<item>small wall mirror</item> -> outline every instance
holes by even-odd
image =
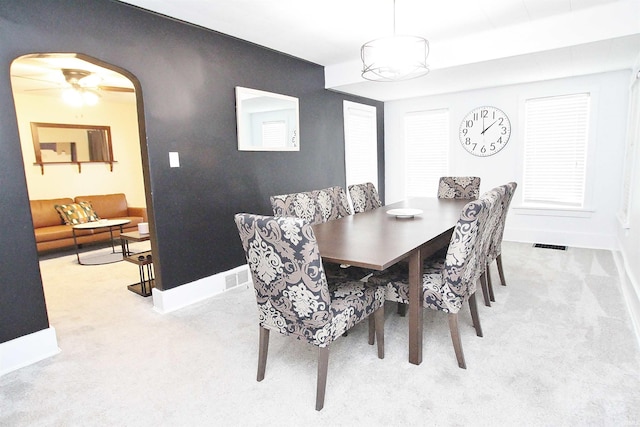
[[[299,121],[298,98],[242,87],[236,87],[236,110],[237,116],[238,150],[245,151],[299,151]]]
[[[31,128],[36,160],[36,164],[42,165],[53,163],[77,163],[80,171],[80,164],[88,162],[99,162],[108,163],[113,167],[113,159],[110,126],[43,123],[31,122]]]

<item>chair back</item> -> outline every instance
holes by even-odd
[[[317,204],[317,208],[319,209],[323,222],[340,218],[351,215],[351,211],[346,194],[343,188],[339,186],[335,186],[312,192]]]
[[[350,185],[348,189],[352,202],[355,214],[375,209],[382,206],[382,204],[377,191],[373,183],[368,182],[360,184]]]
[[[484,271],[486,263],[486,246],[482,241],[487,225],[490,212],[499,199],[497,192],[493,191],[484,194],[477,200],[468,202],[462,210],[458,221],[454,229],[448,249],[443,270],[443,288],[441,293],[450,313],[457,313],[461,308],[463,304],[476,289],[476,282]]]
[[[488,253],[488,262],[495,260],[501,253],[501,245],[503,237],[507,214],[514,194],[517,187],[517,182],[509,182],[508,184],[504,185],[505,193],[501,201],[502,209],[498,223],[492,236]]]
[[[438,191],[438,198],[445,199],[463,199],[476,200],[479,196],[479,190],[481,181],[480,177],[466,176],[460,176],[456,177],[451,176],[447,177],[440,177]]]
[[[315,195],[311,192],[302,192],[272,196],[271,195],[270,200],[275,217],[294,217],[303,219],[311,224],[317,224],[323,222],[322,214],[317,204]]]
[[[235,214],[235,220],[252,277],[259,313],[259,324],[265,328],[276,330],[285,335],[292,335],[299,339],[318,345],[331,338],[331,333],[327,330],[333,318],[330,309],[331,300],[318,246],[311,225],[299,218],[262,216],[244,213]]]

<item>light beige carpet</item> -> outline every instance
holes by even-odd
[[[571,248],[563,252],[506,242],[502,247],[508,287],[495,286],[497,302],[490,308],[479,306],[485,338],[476,338],[467,308],[461,315],[461,332],[468,370],[457,368],[445,314],[425,311],[424,361],[419,367],[407,363],[407,318],[397,317],[394,304],[387,305],[385,330],[386,359],[377,360],[375,348],[367,344],[367,324],[358,325],[349,335],[335,342],[331,350],[325,408],[315,412],[316,351],[310,346],[272,333],[265,381],[255,382],[258,344],[257,312],[252,289],[243,287],[164,316],[152,311],[152,301],[128,291],[126,285],[137,281],[137,266],[123,262],[102,266],[78,266],[72,254],[40,261],[51,325],[56,328],[61,354],[0,377],[0,426],[237,426],[260,425],[392,426],[403,425],[470,426],[628,426],[640,424],[640,352],[622,296],[617,273],[611,252]]]

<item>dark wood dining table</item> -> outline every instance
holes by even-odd
[[[362,213],[314,225],[313,228],[323,261],[351,265],[377,270],[383,270],[404,259],[409,262],[409,363],[420,364],[422,360],[423,311],[422,306],[422,260],[448,245],[453,228],[459,219],[461,210],[469,200],[426,198],[412,198]],[[423,212],[408,218],[400,218],[388,213],[391,209],[418,209]]]

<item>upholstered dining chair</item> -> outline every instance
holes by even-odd
[[[372,285],[361,281],[348,281],[328,283],[324,271],[316,239],[311,225],[299,218],[262,216],[243,213],[234,216],[252,277],[258,307],[260,332],[257,380],[262,381],[265,375],[270,330],[304,341],[318,347],[318,361],[316,410],[323,409],[328,366],[329,345],[354,325],[373,314],[378,354],[379,359],[384,358],[384,287]],[[368,343],[373,344],[371,335]]]
[[[479,197],[479,190],[481,181],[480,177],[466,176],[449,176],[445,177],[440,177],[439,182],[437,197],[444,199],[465,199],[474,200]]]
[[[502,286],[506,286],[501,255],[503,237],[507,214],[514,194],[517,187],[517,182],[510,182],[503,186],[505,191],[501,201],[501,209],[500,217],[492,234],[487,257],[487,269],[486,267],[488,288],[491,301],[495,301],[492,283],[490,273],[490,264],[494,261],[496,261],[500,281]]]
[[[316,201],[316,198],[313,192],[302,192],[298,193],[284,194],[269,197],[275,217],[276,216],[291,216],[304,219],[311,224],[317,224],[323,221],[322,215]]]
[[[349,194],[351,198],[355,214],[356,214],[371,210],[382,206],[382,203],[379,197],[379,195],[373,183],[367,182],[368,183],[357,184],[348,186]]]
[[[484,271],[486,256],[482,240],[491,207],[499,199],[495,193],[483,195],[480,199],[468,202],[461,211],[459,219],[455,227],[445,255],[436,256],[425,261],[422,279],[422,307],[447,313],[451,337],[459,368],[466,369],[458,323],[458,313],[466,301],[469,305],[473,324],[477,336],[483,336],[475,298],[476,284]],[[386,299],[406,304],[409,302],[408,268],[406,264],[399,263],[379,275],[368,278],[371,284],[384,284],[387,288]]]
[[[487,199],[490,203],[487,221],[480,236],[481,246],[481,256],[488,259],[490,249],[493,237],[495,233],[502,215],[503,201],[507,191],[506,185],[502,185],[494,188],[479,197]],[[483,266],[483,272],[480,277],[480,281],[485,305],[491,307],[491,301],[494,301],[493,292],[491,285],[488,267],[488,263]]]
[[[338,219],[352,214],[347,198],[346,194],[343,188],[339,186],[335,186],[327,188],[313,191],[312,194],[315,199],[323,221],[324,222],[331,220]]]

